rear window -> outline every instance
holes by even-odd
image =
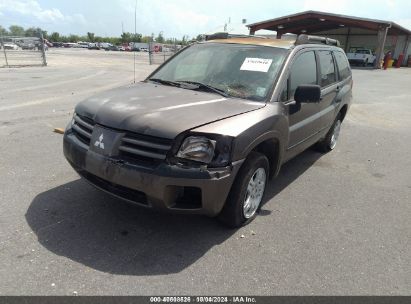
[[[319,58],[320,64],[320,71],[321,77],[320,81],[321,87],[325,87],[332,84],[336,82],[336,75],[333,57],[332,56],[331,51],[318,51]]]
[[[339,72],[340,79],[345,79],[352,75],[351,74],[351,73],[348,61],[345,55],[341,52],[334,52],[334,54],[338,68]]]

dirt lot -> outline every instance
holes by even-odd
[[[340,142],[335,151],[324,156],[310,150],[286,164],[278,178],[270,182],[262,212],[255,222],[239,230],[227,230],[212,219],[202,217],[159,214],[131,206],[104,194],[80,180],[65,160],[62,153],[62,135],[51,132],[54,127],[65,127],[77,102],[102,90],[133,83],[133,54],[82,50],[50,50],[48,54],[49,67],[42,68],[0,69],[0,295],[21,294],[71,295],[75,290],[79,295],[182,294],[300,295],[340,295],[411,294],[411,131],[411,69],[382,71],[354,70],[354,103],[343,126]],[[147,54],[140,53],[137,59],[137,80],[143,79],[154,67],[147,64]]]

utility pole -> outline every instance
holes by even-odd
[[[136,54],[135,47],[135,43],[133,40],[133,46],[134,62],[133,66],[134,68],[134,79],[133,83],[137,82],[136,81]],[[136,0],[135,4],[134,21],[134,39],[136,36],[136,16],[137,4],[137,0]]]

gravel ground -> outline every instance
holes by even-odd
[[[129,205],[98,191],[79,178],[64,159],[62,152],[62,135],[52,132],[55,127],[65,127],[77,102],[98,92],[133,82],[133,55],[128,53],[80,50],[49,50],[48,55],[49,66],[44,68],[0,69],[0,295],[82,295],[216,294],[245,295],[410,295],[411,287],[411,131],[411,69],[371,70],[354,70],[354,103],[343,125],[339,144],[334,152],[324,155],[308,150],[282,167],[281,175],[269,184],[261,215],[249,225],[237,230],[228,230],[207,217],[160,214]],[[147,54],[139,53],[137,57],[136,78],[140,80],[156,67],[148,65]]]

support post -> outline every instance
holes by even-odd
[[[409,45],[411,42],[411,37],[409,34],[407,37],[403,51],[404,57],[403,62],[400,64],[403,65],[403,66],[407,64],[408,58],[407,54],[408,52]]]
[[[380,27],[378,31],[377,38],[378,46],[377,44],[376,54],[376,58],[374,64],[374,68],[379,68],[380,61],[383,59],[384,55],[384,49],[387,35],[388,29],[388,27]]]
[[[152,58],[153,60],[152,55],[153,57],[152,50],[152,42],[150,38],[149,45],[148,44],[149,48],[149,51],[148,49],[149,53],[149,63],[151,66],[153,62]]]
[[[255,35],[255,30],[251,28],[249,30],[249,34],[251,35]]]
[[[348,52],[348,49],[349,37],[351,33],[351,27],[349,27],[347,33],[346,37],[345,44],[344,48],[346,53]]]
[[[47,66],[46,56],[45,54],[44,39],[43,34],[40,30],[39,37],[40,35],[41,48],[42,56],[43,66]]]
[[[276,37],[277,39],[281,39],[282,33],[283,32],[277,31]]]
[[[4,46],[3,37],[1,37],[1,46],[3,49],[5,59],[6,65],[6,67],[10,66],[8,64],[7,54]]]

